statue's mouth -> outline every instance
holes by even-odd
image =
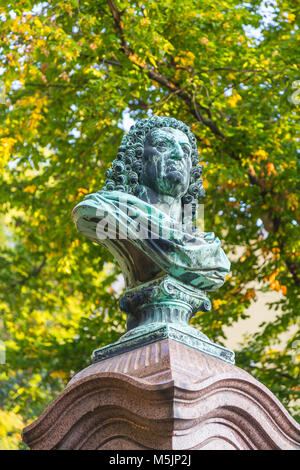
[[[183,179],[183,176],[182,171],[180,171],[176,169],[169,169],[169,170],[166,175],[166,179],[171,183],[176,184],[181,183]]]
[[[185,171],[185,167],[184,162],[183,162],[179,160],[177,161],[172,160],[168,162],[167,171],[170,172],[179,172],[182,176]]]
[[[168,166],[166,174],[166,178],[173,181],[174,183],[178,183],[183,181],[185,172],[184,169],[184,165],[179,161],[177,162],[171,162]]]

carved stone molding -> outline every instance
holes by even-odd
[[[172,321],[181,323],[188,324],[190,319],[198,310],[207,311],[211,310],[211,303],[205,292],[187,285],[168,275],[166,275],[152,281],[126,291],[124,295],[119,302],[121,310],[136,317],[136,324],[139,325],[155,322],[168,322]]]
[[[185,324],[177,323],[162,323],[154,322],[152,323],[146,323],[129,331],[116,342],[93,351],[93,362],[99,362],[113,356],[119,355],[134,349],[165,339],[171,339],[179,342],[185,345],[233,364],[235,356],[234,352],[209,340],[207,336],[197,329]],[[171,314],[170,304],[168,307],[164,307],[164,314],[168,314],[167,309],[169,309]],[[156,304],[156,312],[160,310]]]
[[[35,422],[25,428],[23,432],[23,439],[31,449],[128,449],[237,449],[241,450],[274,449],[300,449],[300,428],[270,391],[250,375],[237,367],[200,352],[170,339],[165,339],[91,365],[74,376],[66,388]]]

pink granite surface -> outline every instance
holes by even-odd
[[[23,440],[33,449],[126,449],[130,450],[137,449],[238,449],[242,450],[271,449],[300,449],[300,428],[272,393],[264,386],[243,370],[172,340],[167,339],[92,365],[75,375],[66,388],[35,422],[25,428],[23,432]]]

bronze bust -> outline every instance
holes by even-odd
[[[187,326],[190,318],[199,310],[210,310],[211,304],[205,292],[217,289],[222,286],[230,269],[230,263],[221,247],[220,240],[212,233],[200,232],[195,225],[198,200],[205,195],[201,178],[202,169],[199,164],[196,140],[189,128],[184,123],[173,118],[155,116],[149,119],[138,120],[123,139],[116,158],[106,173],[105,185],[102,190],[86,196],[84,200],[74,208],[72,216],[78,230],[91,240],[108,248],[118,262],[124,275],[126,291],[120,301],[120,307],[127,315],[127,337],[149,330],[156,324],[168,324],[177,325],[181,330],[190,331],[191,327]],[[197,332],[204,339],[209,341],[203,333]]]

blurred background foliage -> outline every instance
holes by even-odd
[[[275,347],[279,335],[299,322],[299,220],[297,188],[298,169],[297,136],[299,102],[293,84],[300,77],[297,63],[299,47],[298,3],[292,0],[238,2],[234,0],[150,0],[130,2],[121,0],[18,1],[0,2],[0,78],[5,86],[5,96],[0,105],[0,213],[1,264],[0,337],[6,348],[6,363],[0,366],[0,448],[9,449],[23,448],[20,438],[21,428],[35,419],[63,388],[72,375],[89,364],[92,349],[116,341],[125,329],[125,319],[117,307],[118,290],[115,281],[119,271],[108,252],[83,238],[71,223],[71,210],[85,195],[102,187],[105,169],[116,154],[124,129],[131,120],[155,114],[173,116],[187,123],[197,137],[207,196],[205,200],[205,231],[214,231],[222,240],[224,249],[231,260],[240,246],[243,252],[232,264],[232,270],[223,288],[211,295],[214,307],[210,313],[199,312],[192,323],[221,345],[226,339],[222,328],[248,316],[246,310],[260,291],[275,290],[282,294],[277,304],[278,315],[272,323],[263,323],[258,331],[246,339],[237,352],[237,365],[247,370],[272,390],[293,415],[297,416],[297,397],[299,393],[299,332],[296,328],[280,349]]]

